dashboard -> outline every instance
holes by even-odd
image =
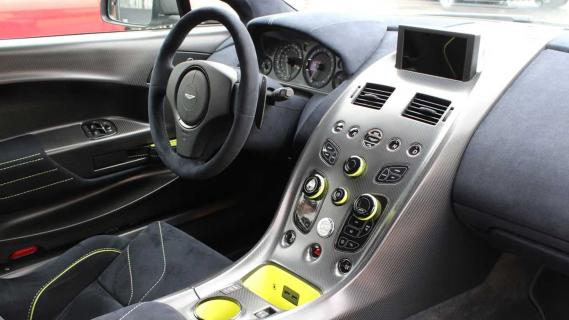
[[[342,61],[331,49],[305,36],[290,32],[279,32],[273,31],[264,33],[260,38],[259,53],[259,66],[261,73],[278,81],[284,85],[299,89],[321,93],[328,93],[340,85],[347,78]]]

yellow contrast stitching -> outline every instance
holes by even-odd
[[[24,165],[26,165],[32,163],[38,162],[44,160],[44,158],[40,158],[38,159],[32,160],[20,163],[5,167],[1,168],[0,167],[0,171],[2,171],[17,167]]]
[[[6,165],[7,164],[16,162],[27,159],[35,157],[41,155],[41,153],[37,153],[35,154],[34,154],[26,156],[11,160],[0,163],[0,166]]]
[[[71,264],[61,272],[49,281],[42,287],[40,289],[36,294],[33,299],[31,303],[28,311],[28,315],[27,319],[32,320],[36,305],[44,291],[51,285],[54,283],[65,274],[76,266],[80,263],[94,255],[101,253],[115,253],[120,254],[122,251],[114,248],[99,248],[101,249],[94,250],[84,255]]]
[[[29,179],[39,176],[54,172],[59,170],[56,168],[54,169],[53,169],[41,172],[27,176],[16,179],[6,182],[0,184],[0,187],[10,184]]]
[[[130,289],[131,289],[129,301],[128,300],[127,306],[131,304],[133,298],[134,292],[133,279],[132,268],[131,263],[129,246],[127,246],[127,251],[126,249],[128,266],[129,271],[130,285]]]
[[[30,193],[39,191],[48,188],[64,183],[74,180],[74,178],[69,178],[67,179],[61,180],[50,184],[39,187],[25,191],[15,194],[3,197],[0,198],[0,200],[6,200],[21,196]]]

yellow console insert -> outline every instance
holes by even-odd
[[[321,292],[316,288],[302,279],[283,268],[273,264],[266,264],[261,266],[243,279],[242,282],[245,287],[274,306],[282,310],[290,310],[312,301],[321,296]]]
[[[203,320],[229,320],[234,319],[240,314],[241,310],[241,306],[235,300],[225,297],[214,297],[202,301],[198,303],[194,310],[194,314],[198,319]]]

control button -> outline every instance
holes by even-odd
[[[334,231],[334,223],[332,219],[328,218],[323,218],[318,222],[317,227],[317,232],[320,237],[325,238],[329,237]]]
[[[358,134],[360,130],[359,127],[355,126],[349,129],[347,134],[348,138],[355,138]]]
[[[293,230],[289,230],[285,232],[283,236],[283,243],[285,246],[289,246],[293,244],[295,242],[296,238],[296,234]]]
[[[353,226],[359,229],[363,227],[365,223],[365,221],[363,221],[353,216],[349,219],[348,223]]]
[[[352,237],[356,237],[359,233],[359,229],[357,229],[351,226],[346,226],[343,231],[343,235],[344,234],[348,235]]]
[[[376,216],[378,212],[381,212],[382,206],[376,197],[370,194],[363,194],[358,197],[354,202],[353,207],[353,213],[355,217],[361,220],[365,221],[370,220]]]
[[[392,138],[394,139],[391,139],[387,146],[387,149],[391,151],[395,151],[398,150],[401,145],[401,140],[397,138]]]
[[[339,149],[332,140],[327,140],[322,147],[321,152],[322,159],[328,164],[333,166],[336,162],[339,154]]]
[[[348,201],[349,198],[349,194],[347,190],[343,188],[340,187],[335,189],[332,193],[331,197],[332,201],[335,205],[340,206],[344,204]]]
[[[241,289],[242,287],[238,284],[234,284],[221,290],[222,293],[226,295],[228,295],[232,293]]]
[[[387,182],[387,178],[389,177],[390,173],[389,168],[386,168],[382,169],[376,178],[376,181],[381,182]]]
[[[366,164],[365,160],[361,157],[357,156],[351,156],[344,162],[344,166],[343,168],[346,175],[353,178],[361,176],[364,172],[366,168]]]
[[[326,189],[327,183],[325,178],[319,174],[314,174],[307,178],[304,182],[303,187],[303,191],[306,197],[312,200],[316,200],[322,197]]]
[[[304,216],[300,218],[300,221],[302,225],[303,225],[305,230],[309,230],[310,229],[312,225],[312,221]]]
[[[93,120],[83,123],[81,127],[85,134],[89,139],[97,139],[116,134],[117,130],[115,124],[108,120],[102,119],[97,120]]]
[[[348,241],[348,239],[344,237],[340,237],[338,240],[338,246],[344,248]]]
[[[401,176],[405,174],[408,169],[408,167],[402,166],[391,166],[390,168],[389,166],[389,171],[393,174],[397,175],[401,175]]]
[[[404,166],[390,166],[382,168],[376,177],[376,181],[379,183],[395,183],[400,181],[404,176],[408,169],[408,167]]]
[[[342,132],[345,126],[345,122],[343,121],[337,121],[333,128],[333,132],[337,133]]]
[[[388,176],[387,179],[388,182],[394,183],[400,180],[401,178],[401,176],[391,174],[391,175]]]
[[[270,307],[266,307],[268,308],[259,311],[254,314],[256,318],[261,319],[267,318],[277,312],[276,310]]]
[[[337,263],[338,270],[340,273],[345,274],[349,273],[352,267],[352,264],[350,260],[348,259],[342,259]]]
[[[322,247],[318,244],[314,243],[316,244],[312,244],[309,251],[310,251],[310,256],[315,259],[317,259],[321,256],[322,252]]]
[[[419,155],[422,149],[422,147],[420,144],[416,143],[410,146],[407,152],[410,157],[415,157]]]
[[[367,221],[361,230],[359,237],[364,237],[368,235],[370,233],[374,226],[374,221],[372,220],[368,221]]]
[[[364,137],[363,142],[364,147],[365,147],[370,149],[375,147],[381,142],[383,135],[381,130],[379,129],[374,128],[374,129],[369,130]]]
[[[346,249],[354,251],[359,248],[360,244],[354,241],[348,240],[345,246]]]

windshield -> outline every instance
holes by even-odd
[[[298,10],[329,10],[345,12],[362,12],[386,15],[436,15],[468,17],[486,19],[493,19],[552,24],[564,26],[569,26],[569,6],[566,0],[348,0],[285,0],[292,6]]]

